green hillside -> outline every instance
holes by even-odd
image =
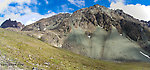
[[[34,66],[34,68],[50,70],[150,70],[150,64],[148,63],[143,63],[139,62],[137,63],[133,62],[127,63],[117,63],[105,61],[92,59],[90,58],[78,55],[62,49],[52,47],[52,46],[41,41],[25,35],[18,33],[9,31],[2,29],[0,29],[0,62],[1,66],[0,67],[3,69],[8,69],[8,66],[4,64],[9,64],[10,62],[10,66],[12,63],[16,64],[18,68],[25,69],[32,69]],[[14,64],[13,67],[16,67]],[[22,64],[24,65],[19,65]]]

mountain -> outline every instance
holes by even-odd
[[[20,22],[10,20],[12,19],[7,19],[9,20],[4,21],[1,25],[0,27],[3,28],[16,28],[21,29],[25,26]]]
[[[75,54],[71,52],[58,48],[56,48],[48,44],[36,39],[20,33],[16,32],[9,31],[5,29],[0,28],[0,67],[1,70],[58,70],[56,69],[61,70],[136,70],[140,69],[149,70],[150,68],[149,63],[138,62],[131,63],[133,62],[117,62],[119,63],[110,62],[99,60],[92,59],[90,58]]]
[[[150,21],[147,22],[148,27],[150,27]]]
[[[71,14],[69,13],[61,13],[57,15],[47,18],[42,19],[30,25],[26,26],[22,29],[22,31],[27,33],[28,35],[39,39],[54,46],[63,48],[71,51],[75,53],[79,54],[93,58],[107,60],[116,61],[142,61],[149,62],[150,60],[149,58],[150,54],[150,29],[144,26],[146,23],[134,18],[134,17],[129,15],[118,9],[116,10],[109,9],[103,6],[97,5],[95,5],[88,8],[85,8],[78,10]]]
[[[146,21],[142,20],[140,21],[146,23],[144,26],[146,26],[150,27],[150,21]]]

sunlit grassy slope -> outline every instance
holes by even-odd
[[[150,70],[150,64],[148,63],[117,63],[105,61],[92,59],[87,57],[82,56],[72,53],[68,51],[57,48],[55,48],[41,41],[25,35],[23,35],[19,33],[9,31],[2,29],[0,29],[0,51],[11,59],[18,59],[16,60],[24,64],[24,66],[18,66],[25,69],[32,69],[33,67],[37,67],[38,69],[55,70],[91,70]]]

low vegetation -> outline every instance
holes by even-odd
[[[17,67],[24,69],[34,69],[32,68],[51,70],[150,70],[150,64],[148,63],[138,62],[118,63],[105,61],[93,59],[76,54],[70,52],[59,48],[56,48],[39,40],[33,38],[22,34],[10,31],[4,30],[5,29],[0,29],[0,57],[7,56],[5,57],[11,61],[6,61],[6,63],[11,62],[16,63]],[[6,68],[7,68],[7,66],[3,67]],[[23,65],[19,65],[19,63],[21,64]],[[0,63],[2,63],[1,60]],[[15,66],[14,64],[13,67]]]

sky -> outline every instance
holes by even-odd
[[[125,13],[129,14],[134,17],[141,20],[149,21],[150,19],[150,0],[0,0],[0,24],[1,24],[6,20],[10,18],[13,20],[17,20],[19,22],[23,23],[24,25],[28,25],[34,23],[34,22],[39,20],[40,19],[49,17],[55,15],[59,13],[73,13],[73,12],[82,8],[93,6],[93,5],[98,4],[106,7],[112,9],[122,9]]]

